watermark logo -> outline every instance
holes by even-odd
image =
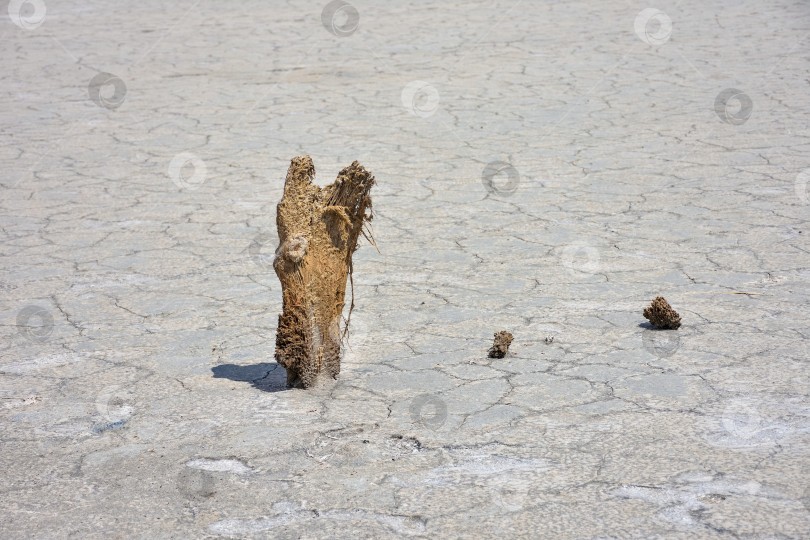
[[[413,399],[410,405],[409,410],[412,421],[425,427],[432,430],[438,430],[445,422],[447,418],[447,406],[445,402],[437,396],[429,394],[422,394]]]
[[[437,89],[427,82],[418,80],[409,82],[403,89],[401,93],[401,101],[403,106],[413,115],[425,118],[432,116],[438,110],[439,100],[439,94]]]
[[[333,0],[326,5],[322,11],[321,20],[324,27],[332,34],[339,37],[345,37],[349,36],[355,32],[359,26],[359,12],[350,4],[341,0]]]
[[[171,161],[168,168],[168,174],[172,181],[176,185],[181,189],[195,190],[205,182],[207,174],[207,167],[204,161],[194,154],[189,152],[183,152],[176,155]]]
[[[93,77],[88,86],[88,91],[90,99],[99,106],[111,110],[116,109],[122,105],[125,99],[127,91],[126,85],[122,79],[110,73],[102,72]]]
[[[259,233],[252,241],[248,248],[248,253],[251,259],[256,264],[266,270],[272,269],[275,258],[275,251],[272,247],[274,240],[274,235],[267,233]]]
[[[644,348],[650,353],[660,358],[668,357],[674,354],[680,346],[680,337],[678,331],[674,330],[665,330],[645,328],[642,333],[642,343]]]
[[[574,276],[580,276],[583,274],[595,274],[601,269],[601,259],[598,249],[585,242],[579,241],[568,245],[562,250],[561,261],[563,266]]]
[[[655,46],[664,44],[670,39],[672,31],[672,23],[671,19],[666,13],[654,8],[647,8],[638,13],[634,22],[634,30],[637,37],[646,43]]]
[[[758,435],[764,430],[763,425],[763,421],[759,411],[752,400],[748,398],[736,398],[729,401],[724,409],[721,423],[728,432],[736,438],[745,441],[752,441],[759,438]]]
[[[753,107],[753,103],[751,99],[748,95],[737,89],[733,88],[729,88],[720,92],[715,99],[714,109],[720,120],[726,123],[734,125],[740,125],[746,122],[751,115]]]
[[[104,388],[98,395],[96,401],[96,410],[105,420],[111,424],[123,424],[130,418],[135,410],[134,397],[134,393],[129,390],[118,385],[112,385]]]
[[[491,161],[484,169],[482,173],[482,183],[488,192],[498,195],[511,195],[516,191],[520,181],[520,176],[517,170],[509,163],[501,161]]]
[[[49,311],[41,306],[30,305],[23,308],[17,315],[16,321],[18,330],[21,335],[27,339],[36,342],[44,342],[51,336],[54,326],[54,322],[53,317]]]
[[[46,7],[43,0],[10,0],[8,7],[8,14],[13,23],[24,30],[32,30],[38,28],[44,21],[46,13]]]

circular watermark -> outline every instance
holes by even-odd
[[[642,333],[642,343],[644,348],[650,353],[660,358],[668,357],[675,353],[680,346],[680,337],[677,330],[669,330],[645,328]]]
[[[110,73],[102,72],[93,77],[88,86],[88,91],[90,99],[99,106],[111,110],[117,109],[123,104],[127,91],[126,85],[122,79]]]
[[[445,402],[437,396],[429,394],[422,394],[413,399],[409,408],[411,418],[413,422],[432,430],[437,430],[444,424],[447,418],[447,406]]]
[[[501,161],[492,161],[486,165],[482,173],[482,182],[485,188],[491,193],[499,195],[511,195],[516,191],[520,181],[520,176],[517,170],[509,163]]]
[[[274,242],[274,235],[267,233],[261,233],[255,236],[248,247],[248,253],[251,259],[256,264],[266,270],[273,268],[273,264],[275,259],[275,249],[271,248]]]
[[[734,125],[740,125],[746,122],[751,115],[753,107],[753,103],[751,99],[748,95],[737,89],[733,88],[727,88],[719,93],[716,98],[714,104],[714,109],[720,120],[726,123]]]
[[[32,30],[38,28],[44,21],[46,13],[46,7],[43,0],[10,0],[8,7],[8,14],[13,23],[24,30]]]
[[[807,205],[810,201],[808,198],[807,187],[810,182],[810,168],[808,168],[798,173],[798,174],[794,183],[795,193],[799,200],[803,205]]]
[[[328,438],[322,434],[318,434],[312,443],[308,446],[306,451],[307,455],[320,463],[325,463],[331,460],[333,464],[339,464],[342,460],[339,444],[336,440]]]
[[[561,258],[562,265],[573,275],[578,276],[582,274],[595,274],[601,269],[601,259],[598,249],[585,242],[579,241],[568,245],[563,248]]]
[[[98,395],[96,399],[96,409],[103,418],[111,423],[122,423],[128,420],[132,415],[135,410],[134,399],[134,393],[131,391],[118,385],[111,385],[104,388]]]
[[[671,19],[666,13],[654,8],[647,8],[638,13],[634,21],[634,31],[638,38],[650,45],[660,45],[667,42],[670,39],[672,31],[672,23]]]
[[[732,435],[737,438],[745,441],[749,441],[756,438],[763,430],[763,421],[759,411],[752,400],[748,398],[736,398],[729,401],[723,411],[722,422],[723,427]]]
[[[35,305],[28,305],[18,312],[16,320],[18,332],[25,338],[35,342],[43,342],[47,340],[53,332],[54,324],[54,319],[50,312],[45,308]]]
[[[341,0],[333,0],[326,5],[322,11],[321,16],[321,20],[324,27],[332,34],[339,37],[345,37],[349,36],[355,32],[359,25],[359,12],[350,4]]]
[[[439,98],[439,92],[434,86],[424,81],[416,80],[408,83],[403,89],[401,93],[401,101],[403,106],[413,115],[425,118],[432,116],[438,110]]]
[[[175,185],[182,189],[195,190],[206,181],[207,169],[205,162],[200,158],[194,154],[189,152],[182,152],[173,157],[168,168],[168,174]]]

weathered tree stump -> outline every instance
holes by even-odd
[[[375,182],[374,177],[355,161],[339,173],[335,182],[323,188],[313,184],[314,166],[309,155],[292,158],[285,182],[283,197],[277,207],[277,223],[279,242],[273,265],[282,286],[283,311],[279,318],[276,340],[276,361],[286,369],[288,386],[310,387],[322,371],[336,379],[340,369],[341,343],[348,327],[348,317],[342,333],[341,324],[347,280],[352,274],[352,256],[365,223],[372,219],[370,190]],[[354,305],[352,300],[349,316]]]

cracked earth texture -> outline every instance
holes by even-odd
[[[470,537],[611,538],[807,538],[810,534],[810,403],[808,396],[810,93],[808,86],[810,6],[802,2],[511,2],[156,2],[2,2],[0,80],[0,228],[2,235],[0,390],[0,538],[307,538]],[[274,336],[282,298],[271,264],[276,242],[275,211],[290,158],[310,153],[323,186],[356,158],[376,176],[374,233],[381,253],[365,243],[354,256],[356,306],[340,379],[309,391],[284,389],[284,372],[274,361]],[[679,331],[655,331],[641,313],[660,294],[682,315]],[[516,336],[506,359],[487,359],[493,332],[506,328]]]

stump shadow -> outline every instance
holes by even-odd
[[[256,389],[267,392],[277,392],[289,390],[286,384],[286,370],[276,362],[248,365],[222,364],[211,368],[214,378],[225,378],[237,382],[249,382]]]

